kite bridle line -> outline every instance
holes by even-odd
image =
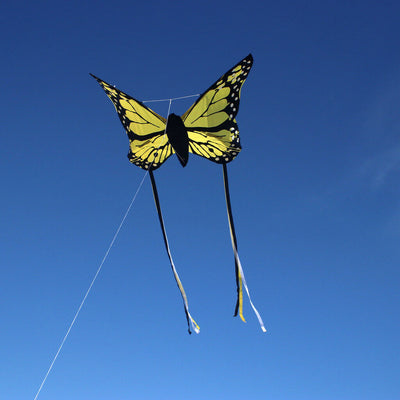
[[[160,99],[152,100],[142,101],[142,103],[158,102],[169,101],[171,106],[171,102],[175,100],[185,99],[188,98],[193,97],[197,97],[201,95],[199,94],[192,94],[194,95],[190,95],[173,98],[167,99]]]
[[[138,194],[141,189],[147,175],[151,171],[147,170],[138,186],[138,187],[115,233],[95,274],[71,322],[56,352],[33,400],[37,400],[38,397],[64,345],[69,335],[92,288],[107,258],[128,215],[133,206]],[[171,105],[172,100],[181,99],[179,98],[175,98],[173,99],[166,99],[170,101],[169,110]],[[194,97],[199,95],[186,96],[180,98]],[[153,100],[154,101],[166,101],[164,100]],[[194,322],[193,318],[190,320]],[[195,332],[198,333],[194,327]],[[187,315],[191,318],[190,314]],[[195,326],[199,329],[197,325]],[[151,99],[148,102],[152,101]],[[176,275],[179,278],[180,277]]]

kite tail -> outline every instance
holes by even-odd
[[[242,320],[246,323],[243,313],[243,284],[247,294],[252,308],[255,313],[260,324],[260,326],[263,332],[266,332],[262,319],[259,313],[252,302],[246,281],[244,275],[243,269],[240,261],[237,249],[237,242],[233,219],[229,190],[228,177],[226,164],[224,162],[223,167],[223,174],[225,194],[227,209],[228,219],[230,231],[232,246],[234,252],[235,264],[235,268],[237,291],[237,299],[234,316],[239,315]]]
[[[171,253],[166,233],[163,219],[160,204],[156,185],[154,177],[152,170],[150,170],[149,173],[151,181],[153,193],[159,219],[160,224],[162,231],[165,245],[169,259],[174,275],[177,284],[181,294],[183,300],[186,318],[187,319],[188,329],[189,334],[191,334],[191,326],[196,333],[200,333],[200,328],[190,314],[189,309],[187,297],[174,264]]]
[[[229,192],[229,188],[226,164],[223,164],[223,171],[225,194],[229,226],[233,250],[237,252],[237,242],[234,225],[231,206],[230,196]],[[239,315],[242,320],[246,322],[243,315],[243,299],[242,282],[242,278],[240,274],[240,270],[238,264],[236,256],[235,259],[235,271],[237,291],[237,298],[234,315],[235,316]]]

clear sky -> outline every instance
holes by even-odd
[[[127,162],[128,140],[109,99],[89,75],[89,71],[141,100],[168,98],[200,93],[251,51],[255,64],[244,86],[238,119],[243,150],[228,167],[239,252],[254,302],[262,315],[268,332],[263,334],[245,298],[246,325],[232,316],[235,302],[234,265],[226,214],[221,167],[193,155],[184,170],[173,156],[155,174],[174,259],[189,298],[191,313],[202,328],[200,335],[188,335],[181,299],[172,275],[162,239],[148,176],[126,221],[38,398],[42,400],[168,399],[383,400],[400,399],[399,249],[400,231],[400,6],[398,1],[199,1],[103,1],[8,1],[0,7],[1,74],[2,78],[0,169],[2,187],[0,245],[0,398],[6,400],[32,400],[145,172]],[[184,113],[192,101],[173,102],[173,112]],[[155,103],[154,110],[166,116],[169,103]]]

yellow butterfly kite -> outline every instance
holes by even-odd
[[[223,166],[224,184],[231,237],[235,260],[237,292],[237,301],[235,309],[235,317],[238,313],[244,322],[243,311],[243,285],[249,297],[250,303],[257,316],[263,331],[265,330],[261,317],[251,301],[249,293],[237,251],[237,243],[231,208],[226,164],[234,159],[241,150],[238,126],[235,119],[238,112],[242,85],[247,77],[253,63],[253,58],[250,54],[227,72],[199,97],[186,113],[181,116],[170,114],[167,119],[159,115],[139,101],[102,80],[91,74],[97,80],[113,103],[130,140],[130,150],[128,156],[130,162],[149,172],[156,206],[167,252],[175,278],[183,299],[189,334],[192,329],[198,334],[200,328],[190,314],[186,295],[174,264],[169,247],[153,172],[163,164],[172,154],[176,154],[183,167],[187,164],[190,152],[208,159]]]

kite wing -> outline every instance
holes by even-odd
[[[217,163],[222,164],[232,161],[237,155],[241,149],[238,126],[235,119],[239,108],[240,96],[241,88],[253,64],[253,56],[249,54],[219,79],[205,92],[200,97],[182,117],[189,136],[189,151]]]
[[[147,107],[141,102],[135,99],[102,80],[91,74],[101,86],[113,103],[130,140],[130,150],[128,155],[129,161],[145,170],[149,169],[154,170],[161,166],[174,151],[165,134],[166,124],[166,119],[162,117]]]

